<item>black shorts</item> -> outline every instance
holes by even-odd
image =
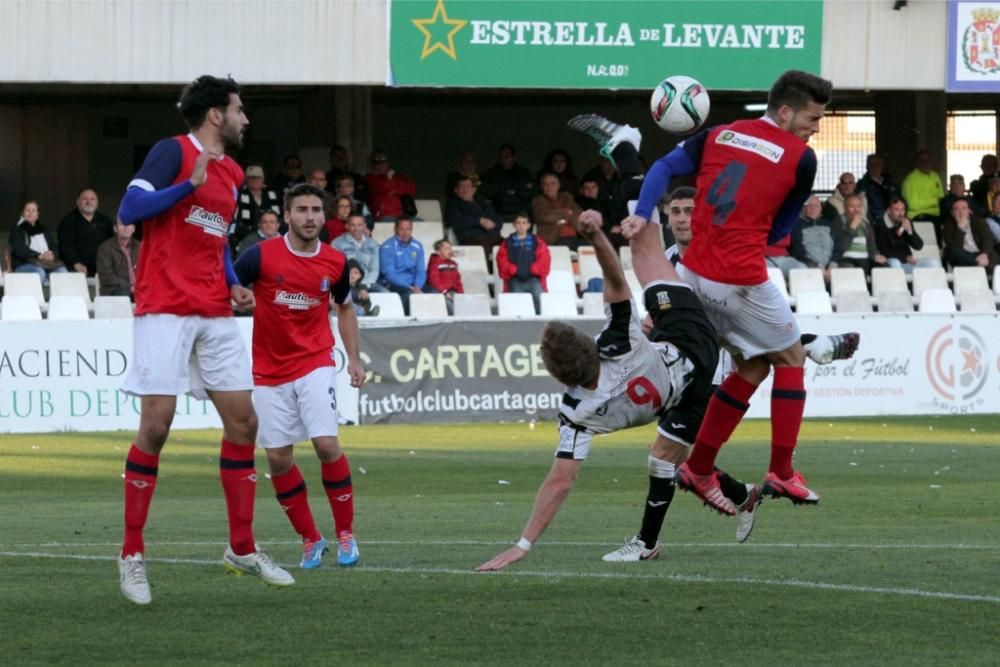
[[[695,366],[691,380],[679,402],[660,416],[658,430],[664,436],[689,445],[693,443],[713,391],[713,381],[718,363],[719,350],[716,330],[708,319],[700,301],[689,287],[672,284],[655,284],[644,292],[644,304],[652,320],[653,327],[649,335],[653,342],[667,342],[678,348]]]

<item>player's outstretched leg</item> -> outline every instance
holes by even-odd
[[[626,540],[623,546],[603,556],[604,562],[633,562],[657,559],[660,554],[659,534],[676,489],[675,478],[675,463],[650,455],[647,460],[649,472],[649,487],[645,504],[641,528],[638,534]]]
[[[598,144],[601,155],[614,162],[613,151],[619,143],[626,141],[634,145],[637,152],[640,148],[641,142],[641,134],[637,128],[627,125],[621,125],[613,122],[597,114],[581,114],[570,119],[567,124],[570,128],[585,134],[591,138]]]
[[[860,334],[855,331],[838,335],[827,335],[805,334],[801,335],[801,341],[808,357],[817,364],[824,365],[837,361],[850,359],[858,349],[860,342]]]
[[[724,495],[733,503],[736,508],[737,525],[736,538],[738,542],[743,543],[748,539],[754,527],[758,508],[762,500],[762,488],[754,484],[744,483],[731,477],[721,469],[716,468],[716,472],[719,483]]]
[[[293,528],[302,539],[303,551],[300,568],[305,569],[318,568],[321,564],[323,555],[329,551],[327,541],[317,529],[309,504],[307,485],[297,465],[293,463],[288,467],[282,464],[277,470],[285,470],[279,474],[275,472],[275,465],[272,461],[272,456],[277,456],[277,449],[268,449],[268,462],[272,464],[271,479],[278,502]],[[287,456],[291,458],[291,447],[287,447]]]

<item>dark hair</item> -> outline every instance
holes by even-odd
[[[887,209],[891,207],[897,203],[903,203],[905,206],[905,200],[898,196],[892,196],[887,203],[886,208]]]
[[[435,252],[439,251],[442,246],[446,243],[450,244],[450,240],[446,238],[442,238],[441,240],[435,241],[433,245],[433,249]]]
[[[527,211],[519,210],[515,213],[512,221],[518,218],[522,218],[526,219],[529,223],[530,226],[531,222],[531,217]]]
[[[539,181],[546,171],[554,173],[561,179],[561,176],[553,169],[552,164],[555,157],[560,156],[564,157],[565,161],[565,169],[563,173],[568,177],[575,177],[572,159],[568,152],[565,149],[557,148],[550,151],[545,158],[540,172]]]
[[[352,185],[355,185],[354,178],[349,174],[342,174],[335,179],[335,185],[339,185],[342,182],[346,180],[350,181]]]
[[[331,147],[329,151],[329,155],[331,156],[339,150],[345,152],[345,154],[348,152],[345,146],[338,144]]]
[[[497,151],[498,153],[506,149],[510,151],[512,155],[517,155],[517,152],[514,146],[510,143],[503,143],[498,147]]]
[[[270,215],[275,217],[276,221],[280,223],[280,218],[278,214],[272,210],[265,210],[260,213],[258,220],[258,224],[263,219],[265,215]]]
[[[406,215],[402,215],[397,217],[394,223],[394,230],[398,230],[399,224],[402,222],[406,221],[411,223],[412,226],[413,222],[412,216]]]
[[[291,187],[285,192],[284,199],[284,204],[285,210],[290,210],[293,201],[297,198],[305,196],[317,196],[322,203],[324,200],[325,190],[307,183],[300,183]]]
[[[352,215],[355,211],[353,200],[351,198],[343,195],[336,197],[334,201],[334,208],[339,209],[341,202],[346,201],[349,206],[350,206]]]
[[[178,103],[178,107],[189,128],[193,130],[201,127],[209,110],[213,108],[224,109],[230,105],[230,94],[240,94],[239,85],[230,77],[220,78],[209,75],[202,75],[183,89]]]
[[[844,201],[846,205],[847,200],[853,199],[857,199],[862,202],[862,197],[860,193],[855,192],[844,197]]]
[[[544,366],[553,378],[569,387],[586,385],[599,377],[600,361],[595,341],[584,333],[560,320],[547,323],[542,332],[540,351]]]
[[[282,165],[284,166],[291,160],[297,160],[299,163],[299,168],[303,167],[302,166],[302,161],[299,155],[295,154],[288,154],[283,160]]]
[[[790,70],[785,72],[775,81],[768,95],[768,111],[772,113],[786,105],[795,110],[803,109],[811,102],[823,105],[828,105],[832,98],[832,82],[807,72],[796,70]]]
[[[694,199],[696,195],[696,188],[689,186],[680,186],[669,192],[665,200],[668,203],[680,199]]]
[[[77,194],[77,198],[79,198],[83,193],[89,191],[93,191],[97,196],[97,194],[96,190],[92,187],[88,186],[79,190]]]

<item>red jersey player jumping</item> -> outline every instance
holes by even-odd
[[[333,340],[328,313],[330,298],[336,303],[338,329],[348,357],[347,369],[352,386],[359,387],[364,383],[364,370],[360,360],[358,324],[351,297],[345,254],[317,240],[324,223],[324,190],[308,184],[299,184],[286,191],[284,218],[289,227],[287,234],[255,245],[240,255],[234,269],[243,285],[252,284],[256,301],[253,335],[254,404],[260,416],[259,445],[266,449],[271,478],[279,504],[303,542],[302,568],[318,568],[328,543],[317,529],[308,502],[305,480],[293,459],[293,443],[310,438],[321,463],[322,480],[335,522],[339,565],[352,567],[360,556],[353,534],[353,493],[349,463],[339,444]]]
[[[212,400],[224,424],[219,464],[229,521],[229,542],[223,557],[224,566],[235,572],[255,575],[272,585],[292,585],[295,580],[256,547],[252,527],[256,481],[254,450],[257,422],[249,393],[253,386],[248,355],[232,313],[231,299],[241,308],[253,307],[253,294],[241,286],[233,270],[227,238],[244,172],[224,151],[241,147],[248,122],[235,81],[204,75],[186,87],[178,105],[191,133],[159,141],[152,149],[124,195],[118,215],[125,225],[143,221],[144,239],[138,262],[132,362],[122,390],[141,397],[140,426],[126,460],[124,491],[124,542],[119,560],[120,588],[125,597],[136,604],[149,604],[151,597],[144,558],[143,532],[157,479],[159,456],[169,433],[179,393]]]
[[[764,480],[763,493],[776,497],[786,497],[797,503],[818,503],[819,495],[807,487],[805,478],[792,468],[792,455],[798,439],[805,404],[804,375],[805,356],[797,323],[785,299],[768,279],[764,254],[765,245],[785,236],[795,224],[803,204],[811,192],[816,170],[816,156],[806,143],[816,133],[832,94],[831,82],[802,71],[787,71],[778,78],[769,92],[767,112],[763,118],[740,121],[706,130],[687,140],[653,165],[643,183],[635,214],[623,221],[623,232],[629,237],[646,224],[673,176],[697,173],[697,197],[692,226],[695,234],[678,272],[699,296],[725,347],[732,351],[737,370],[726,378],[710,401],[689,460],[678,469],[678,483],[724,514],[735,514],[735,507],[721,492],[714,468],[715,458],[744,415],[751,395],[774,368],[771,402],[772,444],[769,470]]]

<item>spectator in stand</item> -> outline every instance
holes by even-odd
[[[837,187],[831,196],[823,203],[821,216],[826,219],[831,221],[844,214],[844,201],[847,196],[855,194],[859,194],[861,199],[865,216],[868,216],[867,205],[864,193],[858,191],[856,179],[853,173],[849,172],[844,172],[839,178]]]
[[[504,292],[532,293],[536,315],[541,313],[541,293],[547,290],[546,280],[550,271],[551,261],[548,247],[542,239],[530,232],[531,225],[527,213],[519,212],[513,221],[515,232],[506,238],[500,246],[496,261],[498,274],[504,280]]]
[[[529,170],[517,163],[517,152],[511,144],[502,144],[498,150],[497,162],[485,175],[481,192],[492,204],[505,221],[512,220],[517,213],[530,207],[531,201],[535,193],[534,180]]]
[[[565,149],[557,148],[552,150],[547,154],[539,171],[537,179],[540,187],[542,179],[546,173],[556,174],[559,182],[559,192],[572,194],[578,191],[578,181],[573,168],[571,157]]]
[[[420,242],[412,237],[412,219],[406,216],[400,216],[395,222],[395,235],[387,240],[381,245],[379,254],[380,270],[379,283],[388,290],[397,293],[401,298],[405,313],[409,315],[409,298],[411,294],[417,293],[434,292],[426,284],[427,271],[424,250]]]
[[[330,243],[347,232],[347,222],[352,215],[354,210],[354,206],[352,201],[349,197],[343,196],[336,197],[334,206],[335,214],[324,222],[324,227],[325,235],[324,242]]]
[[[991,154],[987,154],[982,157],[980,165],[981,171],[981,176],[970,183],[970,190],[973,200],[984,210],[990,210],[987,194],[989,190],[989,184],[992,179],[1000,175],[1000,164],[996,155]]]
[[[285,157],[282,164],[282,170],[274,180],[272,186],[279,195],[283,196],[285,191],[294,185],[306,182],[303,172],[302,160],[298,155],[290,154]]]
[[[943,230],[943,241],[945,257],[950,266],[982,266],[990,275],[997,262],[997,255],[992,234],[985,222],[979,216],[973,216],[969,203],[963,199],[956,199],[944,221]]]
[[[477,171],[477,162],[474,154],[470,152],[463,152],[458,159],[457,170],[449,174],[446,179],[445,191],[446,199],[451,199],[456,197],[456,187],[461,178],[468,178],[476,189],[478,191],[482,184],[481,178]]]
[[[338,196],[346,193],[339,191],[339,179],[343,176],[350,176],[354,184],[353,191],[348,195],[357,201],[367,202],[368,198],[367,188],[363,175],[351,169],[351,155],[347,148],[342,145],[335,145],[330,149],[329,156],[330,169],[327,173],[328,189]]]
[[[327,191],[328,181],[325,172],[321,169],[314,169],[308,173],[307,183],[324,191],[323,203],[325,219],[330,219],[336,215],[335,205],[336,201],[334,197]]]
[[[366,279],[362,283],[368,291],[381,292],[386,290],[376,282],[380,274],[380,249],[378,243],[367,234],[367,229],[364,218],[356,212],[350,215],[346,223],[346,233],[334,239],[331,245],[345,255],[348,259],[358,262]]]
[[[97,250],[96,256],[97,270],[100,285],[99,296],[126,296],[134,299],[134,291],[140,244],[134,237],[135,226],[122,224],[119,218],[113,225],[114,236],[103,241]]]
[[[945,214],[949,213],[952,205],[957,199],[962,199],[970,203],[970,208],[975,215],[985,215],[985,209],[981,210],[978,204],[973,201],[971,197],[967,195],[964,176],[960,174],[954,174],[949,177],[949,187],[948,191],[940,201],[939,206],[940,210]]]
[[[1000,197],[998,197],[993,199],[993,209],[991,214],[984,219],[993,236],[995,246],[1000,252]]]
[[[258,165],[251,165],[246,168],[245,181],[238,194],[238,200],[233,238],[234,246],[248,235],[253,234],[258,227],[258,221],[263,211],[272,211],[279,220],[279,228],[282,214],[283,202],[276,189],[268,188],[265,184],[265,174],[263,168]]]
[[[98,195],[92,188],[85,188],[79,192],[74,209],[62,218],[57,229],[58,243],[62,260],[69,271],[75,271],[93,277],[97,269],[96,260],[98,247],[106,240],[114,236],[112,220],[98,210]]]
[[[478,245],[484,248],[486,257],[491,257],[492,248],[501,242],[501,233],[502,219],[489,203],[476,201],[476,188],[469,177],[463,176],[457,180],[453,197],[447,200],[444,213],[445,225],[453,231],[460,245]]]
[[[346,174],[338,177],[335,190],[338,197],[345,196],[351,199],[353,206],[353,212],[363,216],[367,227],[370,231],[374,226],[374,220],[368,207],[366,202],[356,197],[356,185],[352,176]]]
[[[922,149],[916,153],[915,167],[903,180],[901,194],[907,205],[907,217],[911,220],[925,220],[934,222],[937,227],[941,219],[940,202],[944,195],[944,189],[939,175],[933,168],[933,161],[929,151]]]
[[[940,261],[930,258],[917,260],[911,250],[920,250],[925,243],[913,228],[912,223],[906,214],[908,206],[901,198],[894,198],[890,202],[882,221],[874,224],[876,242],[878,253],[886,258],[886,264],[891,267],[900,268],[911,274],[914,266],[941,266]]]
[[[867,207],[867,218],[873,222],[881,221],[891,199],[899,196],[899,187],[888,174],[884,172],[884,161],[882,157],[876,154],[869,154],[866,161],[866,173],[858,183],[857,188],[859,192],[864,194]]]
[[[830,281],[830,269],[837,266],[836,261],[840,254],[837,241],[831,221],[822,217],[820,213],[822,208],[818,198],[814,195],[807,199],[797,225],[792,229],[791,238],[790,255],[801,262],[807,267],[821,269],[825,280]]]
[[[598,184],[599,192],[597,199],[601,202],[602,206],[607,207],[608,201],[615,189],[619,181],[619,176],[618,171],[613,161],[604,156],[600,156],[598,164],[587,172],[586,172],[581,180],[581,187],[584,180],[592,179]],[[616,225],[618,221],[614,221]]]
[[[372,155],[372,171],[364,177],[369,194],[368,205],[376,221],[394,221],[404,215],[411,216],[406,213],[401,197],[414,197],[416,192],[415,184],[410,178],[391,169],[386,153],[377,149]]]
[[[249,248],[264,240],[273,238],[279,235],[280,222],[277,214],[269,210],[262,212],[259,218],[256,231],[244,237],[239,243],[236,249],[236,257],[240,256]]]
[[[845,213],[833,221],[833,229],[842,253],[836,262],[838,267],[851,267],[862,268],[868,275],[874,266],[882,266],[886,264],[886,257],[879,254],[872,225],[864,215],[859,195],[855,194],[845,197]]]
[[[10,231],[9,241],[13,271],[17,273],[35,273],[44,285],[49,273],[67,271],[66,267],[59,258],[58,247],[54,236],[39,220],[39,208],[36,200],[28,200],[23,207],[21,217],[18,222]]]
[[[800,268],[806,268],[805,264],[792,256],[790,252],[792,241],[792,236],[790,232],[784,237],[765,247],[764,256],[768,266],[774,266],[781,270],[786,282],[789,280],[789,274],[790,270]]]
[[[380,307],[371,303],[369,286],[365,284],[364,280],[366,274],[358,261],[354,259],[348,259],[347,264],[349,272],[349,282],[351,289],[352,301],[354,305],[355,314],[359,316],[377,316],[380,311]]]
[[[560,191],[560,181],[555,173],[544,173],[540,179],[541,193],[535,196],[531,202],[532,216],[536,226],[538,236],[547,244],[567,245],[574,249],[579,245],[580,239],[576,234],[574,226],[582,210],[569,193]]]
[[[445,296],[448,315],[454,315],[454,295],[464,293],[464,289],[458,263],[454,259],[454,249],[447,239],[442,239],[434,243],[433,252],[430,257],[427,270],[427,283],[436,291],[441,293]]]
[[[990,179],[987,192],[987,209],[992,211],[994,202],[1000,192],[1000,177],[995,177]]]
[[[620,225],[610,214],[606,205],[608,198],[602,199],[600,185],[596,177],[588,175],[581,179],[579,189],[575,199],[582,211],[595,210],[601,214],[603,222],[603,231],[616,249],[628,244],[627,240],[621,235]]]

